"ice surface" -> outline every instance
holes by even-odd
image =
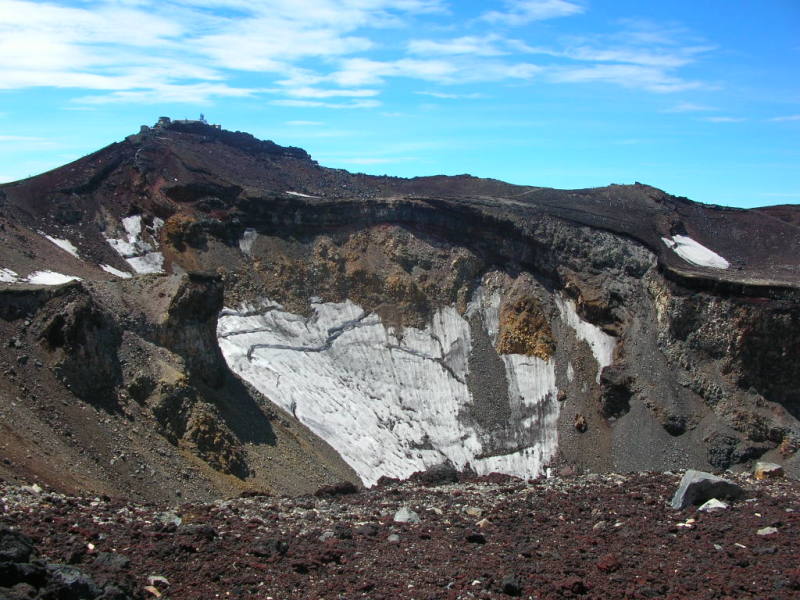
[[[730,264],[726,259],[688,236],[676,235],[671,238],[665,237],[661,238],[665,245],[686,261],[698,266],[720,269],[725,269],[729,268]]]
[[[163,264],[164,256],[159,252],[151,252],[140,256],[128,258],[126,260],[136,272],[141,274],[154,273],[163,273]]]
[[[4,268],[0,268],[0,282],[8,283],[12,283],[18,281],[18,274],[14,271],[10,269]]]
[[[150,243],[144,240],[142,236],[142,215],[134,215],[121,220],[126,233],[126,237],[117,239],[106,237],[106,241],[126,260],[137,273],[163,273],[163,255]],[[152,232],[153,236],[163,224],[162,219],[154,218]]]
[[[56,238],[39,232],[45,237],[54,244],[67,252],[77,258],[80,258],[77,249],[69,240]]]
[[[67,275],[47,270],[40,271],[36,271],[28,275],[25,281],[32,284],[45,285],[59,285],[71,281],[80,279],[79,277]]]
[[[406,328],[401,332],[384,325],[379,317],[350,302],[312,304],[313,313],[309,318],[284,311],[280,305],[266,300],[259,305],[221,311],[217,333],[222,351],[232,369],[330,443],[369,486],[381,476],[402,477],[449,459],[458,469],[470,466],[479,473],[500,472],[529,477],[539,476],[557,448],[556,420],[558,416],[554,362],[525,356],[503,356],[512,414],[527,415],[509,425],[537,442],[514,446],[503,452],[487,447],[486,433],[464,416],[473,402],[467,383],[471,345],[470,323],[452,307],[439,308],[424,329]],[[486,295],[485,301],[472,309],[492,324],[500,296]]]
[[[239,242],[239,246],[241,251],[246,255],[250,256],[252,251],[252,247],[256,240],[258,236],[258,234],[256,230],[252,228],[247,228],[243,233],[242,237]]]
[[[131,273],[117,269],[111,266],[104,264],[100,264],[100,268],[109,273],[121,278],[127,279],[132,277]]]
[[[557,294],[554,298],[562,320],[574,330],[578,338],[586,341],[590,347],[598,365],[597,376],[596,380],[599,384],[602,369],[613,362],[613,354],[617,341],[615,337],[605,333],[598,327],[582,319],[577,313],[574,301]]]

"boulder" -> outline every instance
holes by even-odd
[[[744,496],[744,489],[732,482],[705,472],[693,470],[687,470],[682,479],[671,501],[672,508],[680,510],[692,505],[700,505],[713,498],[721,498],[735,500]]]
[[[783,477],[784,471],[782,466],[774,463],[760,461],[756,463],[753,472],[756,479],[763,480]]]
[[[415,512],[411,510],[406,507],[402,507],[395,513],[394,518],[394,522],[405,523],[419,523],[420,519],[419,515]]]

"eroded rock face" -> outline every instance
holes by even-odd
[[[800,239],[792,211],[742,211],[705,207],[643,185],[565,191],[519,186],[465,176],[404,179],[355,175],[318,166],[305,152],[199,124],[161,124],[46,176],[2,188],[0,244],[0,277],[12,288],[43,267],[80,278],[88,295],[29,290],[24,298],[9,291],[0,312],[14,337],[23,318],[53,304],[33,320],[46,359],[80,396],[114,401],[122,412],[134,405],[157,420],[159,434],[174,447],[216,470],[250,480],[264,473],[276,423],[308,428],[338,451],[365,482],[405,476],[445,461],[460,470],[536,476],[547,470],[647,470],[726,467],[760,457],[794,464],[800,441],[797,391],[800,288],[796,247]],[[309,463],[284,462],[272,471],[289,480],[293,471],[331,466],[321,449]],[[9,345],[7,364],[27,360]],[[73,251],[54,255],[54,240]],[[759,246],[740,242],[756,234],[763,240]],[[164,273],[116,281],[135,272]],[[275,413],[268,419],[259,403]]]
[[[79,397],[91,403],[106,406],[114,405],[116,401],[115,390],[122,380],[120,367],[117,357],[117,350],[121,342],[121,331],[113,316],[102,310],[83,286],[77,282],[59,294],[55,294],[38,315],[34,327],[38,332],[38,338],[48,353],[53,370],[70,388]]]

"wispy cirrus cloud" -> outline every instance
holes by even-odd
[[[682,78],[678,71],[708,50],[708,45],[684,43],[678,29],[661,29],[645,22],[624,22],[622,31],[612,34],[566,38],[558,47],[532,46],[525,41],[493,31],[500,25],[519,26],[535,21],[580,15],[587,9],[581,2],[562,0],[505,0],[502,9],[485,12],[472,25],[485,31],[445,39],[403,38],[412,20],[449,10],[446,0],[171,0],[99,0],[90,4],[42,3],[31,0],[0,0],[0,90],[45,87],[81,90],[72,103],[87,106],[114,103],[211,103],[217,100],[274,95],[273,105],[331,108],[373,108],[381,104],[378,98],[393,79],[407,79],[447,86],[502,82],[605,83],[662,93],[694,89],[704,84]],[[444,99],[471,98],[471,93],[435,91],[428,95]],[[388,47],[380,31],[394,27],[400,40]]]
[[[475,92],[476,93],[452,93],[432,91],[417,91],[416,94],[428,96],[440,99],[479,99],[488,97],[484,94]]]
[[[349,109],[374,108],[380,106],[382,102],[375,100],[357,100],[346,102],[327,102],[312,100],[286,99],[278,99],[271,102],[273,105],[280,106],[295,107],[316,108]]]
[[[664,110],[665,113],[677,113],[700,112],[717,110],[716,107],[688,102],[682,102]]]
[[[721,116],[711,116],[700,119],[711,123],[736,123],[743,122],[747,119],[741,117]]]
[[[481,15],[481,19],[490,23],[514,26],[521,26],[531,22],[575,15],[584,12],[584,8],[581,4],[565,0],[504,0],[505,10],[501,11],[489,11]]]
[[[0,0],[0,89],[21,89],[35,87],[75,88],[95,93],[79,97],[78,101],[90,103],[171,101],[204,103],[217,98],[249,96],[263,91],[230,83],[233,74],[245,72],[283,75],[297,68],[299,62],[309,59],[330,59],[368,51],[373,45],[371,38],[354,33],[361,28],[397,27],[411,16],[445,11],[442,0],[267,0],[246,3],[238,0],[186,0],[158,2],[151,0],[103,0],[87,5],[46,4],[29,0]],[[286,90],[290,97],[308,91],[312,97],[322,97],[324,90]],[[349,95],[331,91],[330,95]]]
[[[681,77],[680,69],[697,61],[700,56],[715,49],[712,45],[702,43],[680,28],[659,28],[653,24],[639,21],[624,21],[622,30],[609,34],[574,36],[563,39],[558,46],[531,45],[519,39],[491,34],[482,39],[472,36],[440,40],[413,40],[409,45],[409,51],[419,55],[434,55],[437,60],[462,61],[468,56],[479,73],[482,69],[478,60],[513,55],[503,61],[508,64],[514,62],[527,65],[527,79],[537,73],[541,80],[553,83],[601,83],[641,89],[657,93],[670,93],[710,86],[704,82]],[[519,59],[526,54],[540,56],[536,64]]]
[[[791,115],[787,115],[770,118],[769,121],[774,122],[785,122],[800,121],[800,114],[795,114]]]

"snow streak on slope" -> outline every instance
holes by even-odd
[[[56,238],[45,234],[42,232],[38,232],[51,242],[63,250],[67,252],[76,258],[80,258],[77,248],[69,240]]]
[[[10,269],[4,268],[0,268],[0,282],[7,283],[12,283],[18,281],[18,274],[14,271]]]
[[[538,476],[555,452],[557,408],[554,364],[525,356],[504,356],[510,409],[518,417],[504,434],[502,447],[470,417],[472,398],[467,383],[471,346],[470,323],[450,306],[437,311],[425,329],[406,328],[401,332],[385,326],[377,315],[367,313],[350,301],[342,303],[312,303],[313,314],[307,318],[286,312],[274,302],[221,312],[217,334],[224,356],[232,369],[330,443],[369,486],[381,476],[406,477],[414,472],[449,459],[459,469],[470,467],[479,473],[500,472],[530,477]],[[484,306],[475,304],[472,315],[483,317]]]
[[[601,372],[603,368],[612,364],[613,360],[613,353],[617,342],[616,338],[603,332],[600,328],[582,319],[577,313],[574,301],[556,294],[554,298],[562,320],[574,330],[578,338],[584,340],[589,345],[598,364],[597,376],[596,380],[599,384]]]
[[[40,271],[36,271],[28,275],[25,281],[32,284],[45,285],[60,285],[75,280],[80,280],[79,277],[67,275],[47,270]]]
[[[698,242],[687,236],[679,235],[675,235],[671,239],[666,237],[661,238],[665,245],[676,253],[682,258],[688,262],[698,266],[720,269],[725,269],[729,268],[730,264],[726,259]]]
[[[143,238],[142,223],[142,215],[134,215],[121,220],[126,232],[126,237],[117,239],[106,236],[106,241],[126,260],[137,273],[163,273],[163,255],[155,250],[154,246]],[[155,218],[150,234],[154,236],[163,223],[162,219]]]
[[[127,279],[132,277],[132,274],[115,268],[109,265],[103,264],[99,264],[100,268],[110,274],[112,274],[120,278]]]

